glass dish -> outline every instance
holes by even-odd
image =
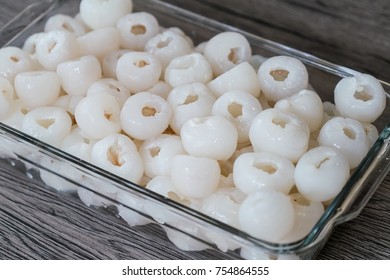
[[[361,163],[355,170],[339,195],[329,204],[320,220],[305,238],[296,242],[284,244],[276,244],[257,239],[241,231],[176,202],[159,195],[119,177],[0,123],[0,158],[35,180],[41,180],[58,191],[66,193],[77,193],[82,201],[88,206],[113,206],[132,227],[152,222],[161,224],[169,239],[180,248],[186,250],[200,250],[212,248],[225,252],[227,256],[262,259],[313,259],[324,245],[336,225],[347,221],[357,216],[368,201],[390,169],[390,117],[389,96],[388,94],[386,110],[375,123],[380,133],[379,138]],[[241,32],[251,43],[253,53],[268,57],[281,54],[293,56],[305,63],[309,72],[310,82],[324,101],[333,101],[333,88],[341,77],[354,75],[356,71],[328,62],[307,54],[202,16],[157,0],[133,0],[136,10],[148,11],[156,16],[162,26],[178,26],[190,36],[196,44],[204,41],[218,33],[227,30]],[[78,11],[79,0],[45,0],[28,7],[0,30],[0,46],[12,45],[21,47],[26,39],[32,34],[43,30],[44,23],[51,15],[60,13],[74,16]],[[390,93],[390,83],[381,82],[386,92]]]

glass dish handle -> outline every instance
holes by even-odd
[[[381,134],[371,150],[365,159],[354,174],[363,174],[359,177],[352,175],[351,180],[355,180],[353,187],[349,190],[350,194],[342,201],[338,205],[337,213],[334,219],[334,224],[338,224],[343,223],[357,217],[374,193],[384,178],[390,170],[390,124],[388,124]]]
[[[19,35],[21,33],[32,26],[49,12],[59,0],[40,0],[39,2],[31,4],[26,7],[6,24],[0,29],[0,46],[5,47],[11,44]]]

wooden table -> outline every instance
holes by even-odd
[[[73,197],[60,195],[14,172],[13,168],[0,162],[0,259],[217,259],[222,257],[216,251],[186,252],[177,249],[166,239],[157,226],[131,228],[111,215],[102,215],[102,210],[89,208]],[[385,0],[375,1],[364,0],[360,1],[321,1],[285,0],[269,1],[263,0],[221,1],[217,0],[195,1],[168,0],[178,5],[217,19],[339,64],[372,74],[381,79],[390,81],[390,2]],[[318,256],[319,259],[390,259],[390,174],[388,174],[374,195],[360,215],[352,221],[337,227],[329,241]],[[5,24],[28,4],[38,0],[0,0],[0,27]],[[144,232],[153,232],[152,237],[145,238]]]

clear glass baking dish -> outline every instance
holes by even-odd
[[[386,110],[375,124],[381,134],[365,158],[355,170],[339,195],[329,204],[320,220],[306,237],[296,242],[285,244],[275,244],[254,238],[243,232],[178,203],[157,194],[108,172],[0,123],[0,156],[2,160],[14,166],[16,171],[24,173],[34,180],[42,180],[55,190],[66,193],[77,193],[82,201],[88,206],[113,206],[131,226],[141,226],[147,223],[159,223],[166,232],[169,239],[180,248],[186,250],[201,250],[209,248],[223,251],[228,257],[264,259],[313,259],[324,245],[336,225],[347,221],[357,216],[368,201],[390,169],[390,98],[388,94]],[[341,77],[353,75],[356,71],[337,65],[277,43],[262,38],[230,26],[157,0],[133,0],[136,10],[148,11],[156,16],[162,26],[178,26],[184,31],[197,43],[207,40],[217,33],[227,30],[241,32],[250,42],[254,53],[267,57],[283,54],[296,57],[305,63],[309,71],[310,83],[317,91],[324,101],[332,101],[334,87]],[[29,6],[0,30],[0,46],[22,46],[25,40],[32,34],[43,30],[44,23],[51,15],[59,13],[73,15],[78,12],[79,0],[46,0]],[[381,82],[386,92],[390,93],[390,83]]]

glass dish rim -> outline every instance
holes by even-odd
[[[308,235],[304,239],[289,243],[273,243],[258,239],[251,236],[243,231],[225,224],[194,209],[185,206],[172,200],[168,200],[164,197],[93,165],[83,161],[55,147],[51,146],[12,128],[0,123],[1,134],[5,134],[18,141],[38,149],[48,155],[53,156],[87,170],[112,183],[123,190],[131,190],[156,202],[168,206],[170,210],[175,211],[181,216],[185,212],[186,218],[191,217],[197,221],[221,230],[238,237],[242,241],[279,254],[284,252],[291,253],[298,253],[303,252],[319,244],[338,222],[348,214],[347,210],[341,212],[336,209],[348,196],[349,190],[354,187],[356,182],[351,182],[366,169],[367,164],[371,164],[378,151],[390,137],[389,133],[390,129],[389,124],[383,129],[377,142],[366,157],[352,174],[342,191],[330,204],[322,217]],[[247,37],[249,41],[260,43],[260,47],[274,53],[284,53],[298,58],[305,63],[323,71],[342,77],[351,76],[359,72],[346,67],[335,64],[279,43],[274,42],[243,30],[223,23],[159,0],[132,0],[136,3],[140,2],[145,6],[153,5],[158,6],[162,9],[168,9],[177,16],[185,17],[190,22],[196,23],[200,21],[214,28],[239,32]],[[0,29],[0,34],[6,30],[26,11],[37,5],[48,5],[47,9],[39,16],[44,17],[46,13],[56,8],[56,6],[68,1],[60,0],[46,0],[29,5],[12,20]],[[32,22],[0,48],[8,46],[24,32],[36,22]],[[390,84],[384,81],[380,81],[385,88],[390,88]],[[114,202],[126,206],[118,201]],[[390,93],[386,90],[388,98]]]

